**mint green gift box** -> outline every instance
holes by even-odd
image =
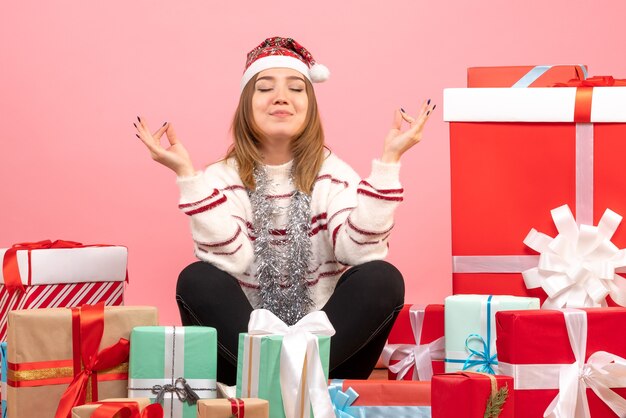
[[[129,383],[128,398],[149,397],[154,403],[158,393],[162,394],[165,417],[174,418],[196,418],[197,409],[196,403],[184,402],[179,398],[188,396],[185,385],[191,388],[200,399],[216,399],[217,332],[214,328],[197,326],[179,327],[145,326],[134,328],[131,333],[130,342]]]
[[[498,374],[497,362],[495,313],[499,311],[540,309],[540,302],[538,298],[510,296],[506,295],[454,295],[446,298],[444,311],[445,317],[445,372],[452,372],[466,370]]]
[[[283,335],[266,335],[252,336],[242,332],[239,337],[236,396],[240,398],[259,398],[269,401],[270,411],[268,415],[272,418],[285,418],[280,382],[280,361]],[[329,369],[330,337],[317,335],[320,359],[326,380],[328,380]]]

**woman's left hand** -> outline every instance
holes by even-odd
[[[436,105],[431,105],[430,100],[423,102],[417,117],[410,116],[402,110],[395,110],[394,119],[391,129],[385,138],[383,154],[380,161],[392,163],[398,162],[403,154],[422,139],[422,134],[425,124]],[[410,124],[410,128],[403,132],[401,124],[403,120]]]

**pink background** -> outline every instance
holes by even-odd
[[[0,247],[19,242],[61,238],[89,243],[114,243],[129,246],[130,281],[126,295],[127,304],[157,305],[163,324],[179,323],[173,292],[179,271],[194,259],[187,217],[177,209],[178,193],[173,173],[152,161],[146,149],[134,135],[133,120],[141,114],[154,129],[167,120],[172,123],[199,168],[222,157],[229,143],[229,124],[238,99],[239,82],[247,52],[268,36],[291,36],[308,48],[317,60],[331,68],[331,80],[316,87],[329,146],[363,176],[368,176],[371,158],[379,156],[394,108],[403,107],[412,114],[424,98],[432,98],[439,106],[426,129],[425,140],[403,157],[402,179],[407,197],[399,210],[389,258],[405,274],[408,303],[440,302],[451,291],[448,130],[441,117],[442,88],[464,86],[467,66],[587,63],[592,75],[626,76],[626,61],[619,46],[626,32],[623,22],[626,3],[616,0],[597,2],[592,10],[590,1],[437,1],[321,0],[316,2],[118,1],[99,2],[71,0],[48,2],[25,0],[6,4],[0,17],[0,107],[2,139],[0,154]]]

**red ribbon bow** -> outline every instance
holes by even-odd
[[[555,87],[577,87],[575,100],[574,121],[577,122],[591,122],[591,108],[592,104],[593,88],[598,87],[626,86],[626,79],[615,79],[611,76],[595,76],[583,80],[577,79],[572,79],[565,83],[557,83],[552,86]]]
[[[25,291],[20,275],[16,253],[20,250],[28,250],[28,284],[30,285],[32,276],[31,269],[31,251],[35,249],[66,248],[75,248],[84,246],[80,243],[71,241],[57,240],[53,242],[49,240],[21,243],[15,244],[5,252],[3,263],[3,269],[4,283],[7,289],[11,294],[16,290]]]
[[[558,83],[554,84],[554,87],[599,87],[622,86],[626,86],[626,79],[615,79],[611,76],[596,76],[585,79],[572,79],[565,83]]]
[[[3,263],[3,270],[4,284],[11,295],[17,290],[25,293],[25,289],[20,275],[16,251],[24,250],[28,251],[28,275],[27,284],[30,285],[32,280],[31,255],[31,251],[36,249],[71,248],[98,247],[106,247],[111,245],[101,244],[85,245],[78,242],[62,240],[45,240],[36,242],[28,242],[15,244],[5,252]],[[126,274],[126,280],[128,283],[128,271]]]
[[[234,418],[244,418],[245,413],[244,408],[244,402],[242,399],[238,398],[228,398],[231,404],[231,410]]]
[[[86,403],[88,384],[91,380],[91,399],[98,400],[98,391],[97,372],[111,368],[129,360],[129,343],[127,339],[121,338],[117,343],[98,352],[104,329],[104,302],[93,305],[84,305],[79,308],[72,308],[72,334],[73,346],[74,378],[62,396],[54,418],[70,418],[72,407]]]
[[[117,413],[120,418],[163,418],[164,414],[163,407],[159,404],[152,404],[147,406],[140,412],[137,402],[103,402],[94,412],[91,416],[91,418],[113,418]]]

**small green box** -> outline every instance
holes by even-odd
[[[216,399],[217,332],[214,328],[197,326],[179,327],[146,326],[134,328],[131,334],[128,398],[148,397],[154,402],[159,390],[163,391],[164,398],[163,405],[166,418],[196,418],[196,404],[190,405],[186,402],[181,402],[178,395],[184,394],[184,382],[202,399]]]

